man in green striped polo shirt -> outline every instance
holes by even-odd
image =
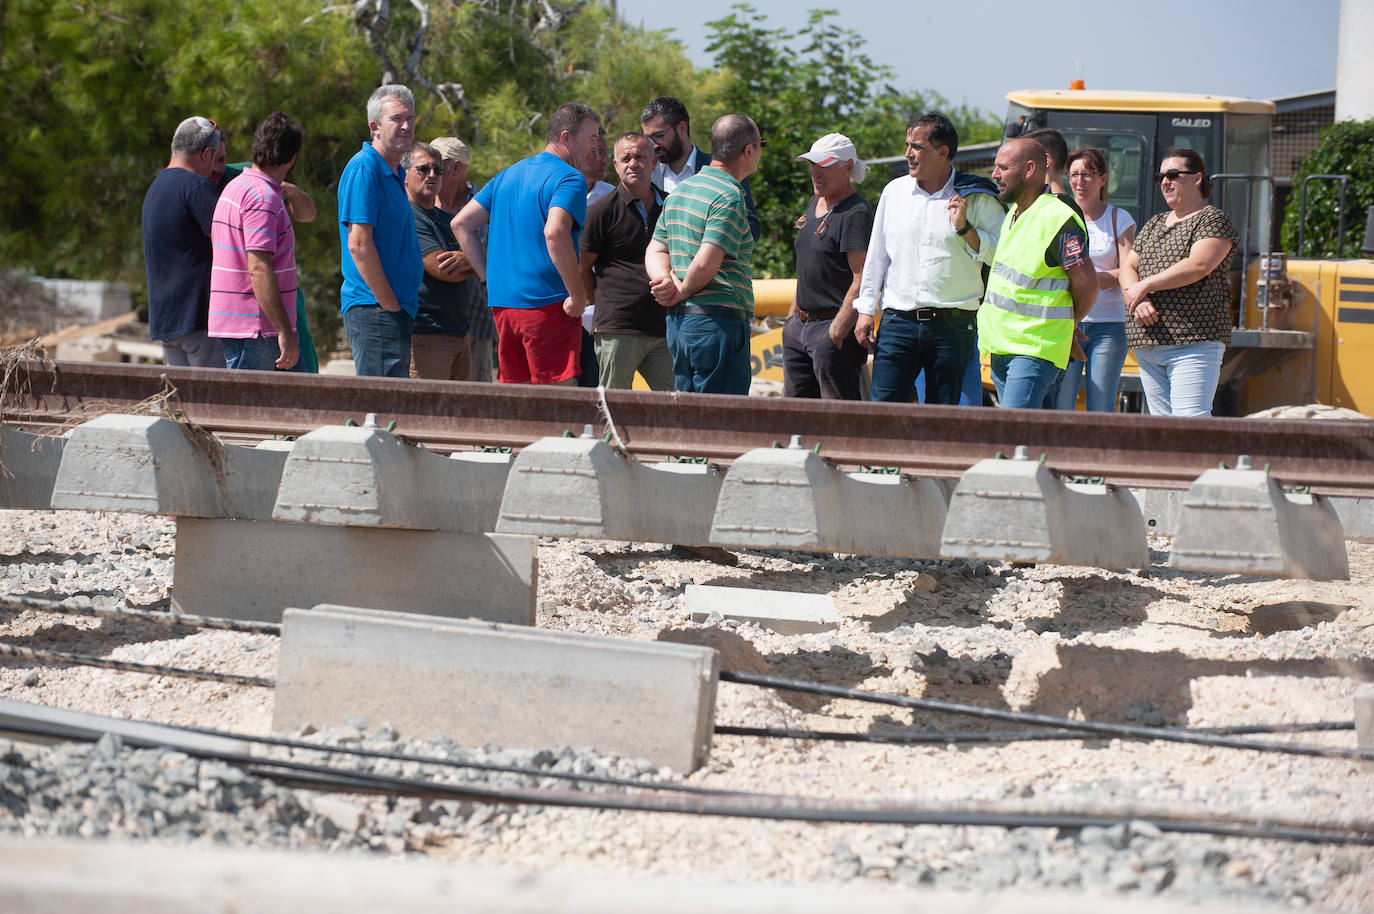
[[[655,300],[667,310],[667,345],[673,358],[676,390],[689,392],[747,394],[750,386],[749,344],[753,307],[751,260],[754,240],[749,227],[742,181],[757,170],[764,143],[755,122],[742,114],[731,114],[718,119],[711,129],[711,163],[678,186],[667,199],[644,258]]]

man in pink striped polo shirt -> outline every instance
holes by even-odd
[[[227,368],[257,370],[303,370],[295,328],[297,283],[294,229],[281,190],[282,181],[293,166],[303,140],[302,125],[281,112],[274,112],[259,124],[253,136],[252,165],[225,186],[215,210],[211,234],[213,256],[209,308],[209,336],[220,339]]]

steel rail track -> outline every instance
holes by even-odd
[[[1051,469],[1064,475],[1098,477],[1117,485],[1185,488],[1202,472],[1247,454],[1256,468],[1268,467],[1279,482],[1327,494],[1374,496],[1374,422],[1219,418],[1181,419],[1130,414],[1076,413],[707,395],[452,382],[27,360],[18,362],[0,403],[0,417],[17,424],[48,424],[127,409],[172,387],[184,417],[229,439],[294,435],[375,412],[384,426],[394,420],[396,432],[442,452],[472,446],[524,446],[540,438],[593,426],[599,436],[609,431],[607,413],[627,451],[642,458],[670,455],[728,461],[751,449],[787,442],[793,434],[840,466],[889,466],[924,475],[957,476],[977,461],[1024,446]]]

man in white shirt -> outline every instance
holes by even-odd
[[[873,401],[912,402],[916,375],[925,372],[926,403],[957,405],[966,365],[976,352],[976,313],[984,293],[984,271],[993,262],[1004,213],[994,184],[987,179],[954,171],[951,160],[958,147],[958,133],[945,115],[928,113],[912,117],[906,131],[907,175],[889,182],[879,200],[855,308],[858,313],[854,334],[860,343],[874,350],[870,390]],[[875,316],[880,300],[883,312],[881,331],[874,341]]]
[[[641,113],[641,126],[644,134],[649,139],[658,162],[651,176],[652,184],[667,194],[672,194],[682,182],[692,177],[711,162],[710,154],[696,146],[690,139],[689,116],[684,104],[674,97],[664,96],[653,99]],[[756,243],[761,236],[761,223],[751,191],[748,179],[742,182],[749,229]]]

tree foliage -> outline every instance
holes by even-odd
[[[1374,201],[1374,120],[1360,121],[1346,121],[1335,124],[1324,133],[1318,146],[1301,161],[1292,178],[1294,190],[1287,205],[1282,232],[1282,242],[1285,250],[1296,253],[1301,210],[1300,184],[1310,175],[1329,174],[1349,174],[1346,198],[1346,228],[1344,245],[1337,251],[1340,201],[1340,184],[1330,181],[1314,181],[1308,187],[1308,217],[1304,232],[1304,256],[1321,258],[1330,257],[1360,257],[1365,216]]]
[[[824,132],[848,132],[865,156],[901,154],[904,118],[910,110],[941,106],[963,130],[997,130],[977,111],[950,110],[939,96],[877,88],[892,75],[865,56],[861,39],[819,10],[795,39],[768,25],[747,5],[715,23],[716,70],[696,71],[678,40],[625,23],[605,0],[202,0],[192,8],[176,0],[0,0],[0,113],[7,130],[0,154],[7,192],[0,196],[0,262],[53,277],[123,280],[144,298],[140,213],[146,188],[168,159],[172,131],[192,113],[214,118],[226,132],[230,162],[249,159],[252,130],[271,111],[280,108],[304,124],[307,139],[290,179],[312,195],[320,213],[314,223],[297,226],[297,260],[317,343],[327,352],[338,328],[339,245],[336,212],[337,178],[367,136],[365,99],[382,82],[402,81],[417,93],[418,138],[455,134],[470,142],[476,181],[543,147],[547,117],[563,101],[585,102],[602,113],[609,137],[637,126],[646,101],[665,94],[682,98],[694,115],[698,143],[713,118],[732,110],[754,115],[771,144],[754,187],[768,235],[756,256],[762,271],[792,274],[791,228],[810,193],[806,170],[792,160]],[[864,190],[875,200],[885,176],[875,175]]]
[[[913,111],[941,110],[957,125],[962,143],[982,142],[1000,136],[1000,122],[983,112],[963,106],[952,107],[938,92],[900,92],[886,83],[894,76],[889,68],[876,64],[864,51],[864,41],[857,32],[838,25],[836,10],[812,10],[806,26],[792,36],[785,29],[768,27],[766,17],[747,4],[736,4],[728,16],[708,23],[714,35],[708,48],[725,77],[716,96],[720,109],[752,116],[769,144],[751,185],[765,232],[753,254],[754,275],[794,275],[793,229],[812,193],[807,167],[794,159],[822,135],[838,131],[851,138],[863,159],[903,154],[906,120]],[[884,169],[874,168],[859,190],[874,203],[890,176]]]

